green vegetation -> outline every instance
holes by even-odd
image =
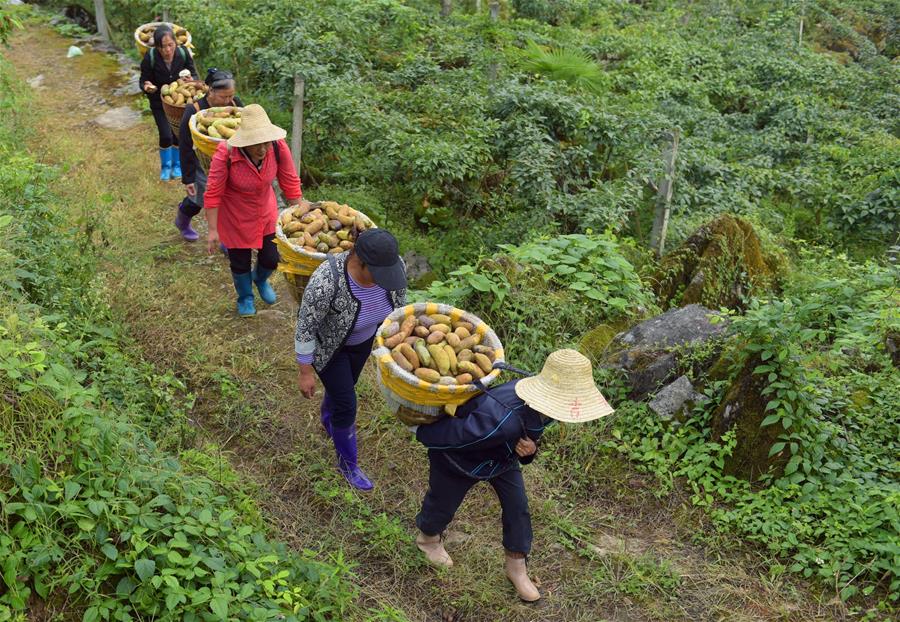
[[[298,555],[271,541],[257,509],[228,466],[201,449],[188,449],[184,441],[193,435],[185,414],[191,403],[182,382],[128,356],[128,341],[98,289],[95,237],[103,235],[95,215],[66,213],[46,188],[57,171],[19,152],[24,129],[16,125],[14,86],[4,65],[0,65],[2,123],[0,127],[0,223],[2,275],[0,334],[0,572],[0,620],[10,620],[38,596],[50,612],[83,611],[83,621],[147,619],[212,620],[342,620],[355,598],[348,566],[337,552]],[[183,447],[183,465],[175,458]]]
[[[237,0],[225,3],[177,0],[106,3],[122,47],[132,49],[131,31],[164,6],[193,33],[202,65],[235,69],[243,99],[266,104],[276,122],[288,127],[295,72],[307,77],[304,179],[307,196],[347,201],[401,235],[403,247],[425,254],[435,271],[413,295],[455,304],[480,314],[500,333],[512,363],[536,370],[548,351],[574,343],[596,357],[617,332],[670,306],[698,301],[725,310],[732,331],[711,371],[685,371],[707,398],[667,424],[643,404],[629,401],[623,377],[601,368],[595,374],[618,414],[596,426],[550,430],[538,467],[535,512],[590,569],[575,576],[577,606],[621,595],[645,604],[655,619],[691,619],[674,608],[690,579],[655,551],[596,553],[590,523],[610,519],[598,507],[612,498],[648,499],[686,491],[693,509],[709,518],[719,534],[692,527],[697,539],[731,549],[739,536],[770,556],[766,573],[774,583],[793,573],[847,604],[846,615],[861,619],[896,618],[900,596],[900,373],[900,273],[896,264],[900,226],[898,8],[895,0],[722,1],[504,0],[498,23],[461,1],[449,18],[440,18],[438,2],[419,0]],[[262,534],[260,510],[220,458],[193,446],[181,379],[128,358],[93,280],[104,224],[96,211],[77,215],[74,237],[48,240],[44,221],[58,217],[39,192],[46,169],[19,155],[0,167],[4,210],[17,216],[3,225],[9,316],[4,325],[4,391],[31,410],[4,405],[0,482],[16,486],[3,514],[16,569],[4,573],[6,602],[46,588],[50,602],[63,603],[70,588],[80,604],[106,608],[107,599],[150,615],[132,537],[146,539],[157,566],[177,573],[178,588],[161,579],[162,598],[212,615],[213,590],[253,588],[247,602],[272,611],[307,603],[323,617],[352,605],[341,558],[316,563],[255,539],[252,550],[223,552],[238,574],[214,585],[167,558],[182,531],[200,558],[246,529]],[[421,570],[409,557],[405,518],[415,510],[405,478],[421,458],[391,436],[392,423],[374,419],[372,433],[390,449],[389,501],[362,500],[338,486],[308,447],[291,455],[314,505],[330,507],[353,532],[357,555],[389,567],[401,603]],[[208,418],[231,438],[270,424],[235,370],[218,370],[209,378],[223,407]],[[646,245],[662,168],[660,136],[680,130],[668,256],[655,261]],[[506,619],[491,585],[462,585],[458,575],[444,584],[427,577],[417,596]],[[162,493],[173,503],[151,508],[171,532],[151,539],[102,521],[127,521]],[[755,428],[721,432],[719,407],[734,396],[755,409]],[[767,439],[753,482],[738,476],[734,461],[755,433]],[[288,585],[267,587],[242,567],[272,554]],[[76,559],[71,567],[54,565],[32,538],[36,533]],[[648,473],[646,498],[632,488],[628,464]],[[36,471],[30,456],[57,456],[59,472]],[[95,483],[88,469],[127,474],[126,491],[118,488],[119,477]],[[70,503],[87,509],[74,519],[49,513]],[[388,605],[370,619],[402,619],[402,613]],[[190,534],[207,517],[217,536]],[[343,532],[323,538],[329,547],[345,544]],[[151,442],[137,427],[168,431]],[[197,498],[217,509],[201,516]],[[163,451],[181,454],[182,470]],[[64,432],[72,444],[52,444]]]

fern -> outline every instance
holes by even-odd
[[[583,52],[578,50],[556,47],[545,48],[529,41],[528,47],[523,51],[525,69],[531,72],[543,75],[552,80],[565,82],[581,90],[597,94],[604,90],[606,83],[606,77],[599,65]]]

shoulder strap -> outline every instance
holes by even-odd
[[[329,305],[330,308],[336,299],[340,276],[337,267],[337,263],[334,255],[329,253],[325,256],[331,270],[335,285]]]
[[[150,55],[150,59],[151,69],[155,63],[155,47],[151,47],[149,51]]]
[[[186,62],[187,58],[187,53],[184,47],[183,46],[179,46],[178,48],[183,62]]]

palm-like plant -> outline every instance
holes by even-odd
[[[543,75],[552,80],[563,81],[582,90],[593,93],[599,93],[605,89],[606,77],[599,65],[582,51],[559,47],[542,47],[532,41],[523,52],[525,69],[531,72]]]

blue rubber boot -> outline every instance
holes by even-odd
[[[254,300],[252,274],[248,272],[249,273],[237,274],[232,273],[235,289],[237,293],[237,312],[240,317],[250,317],[256,315]]]
[[[275,304],[277,297],[275,290],[267,281],[274,271],[258,266],[253,272],[253,280],[257,287],[260,296],[263,301],[270,305]]]
[[[160,174],[160,181],[168,181],[171,179],[172,169],[171,152],[169,148],[160,148],[159,151],[161,167]]]
[[[348,428],[337,428],[332,426],[333,435],[332,437],[338,458],[338,469],[352,487],[364,491],[370,490],[375,486],[359,467],[357,461],[357,441],[355,423]]]
[[[180,163],[180,158],[179,149],[176,145],[169,148],[171,161],[171,167],[172,171],[171,176],[172,179],[179,179],[182,177],[182,173]]]

